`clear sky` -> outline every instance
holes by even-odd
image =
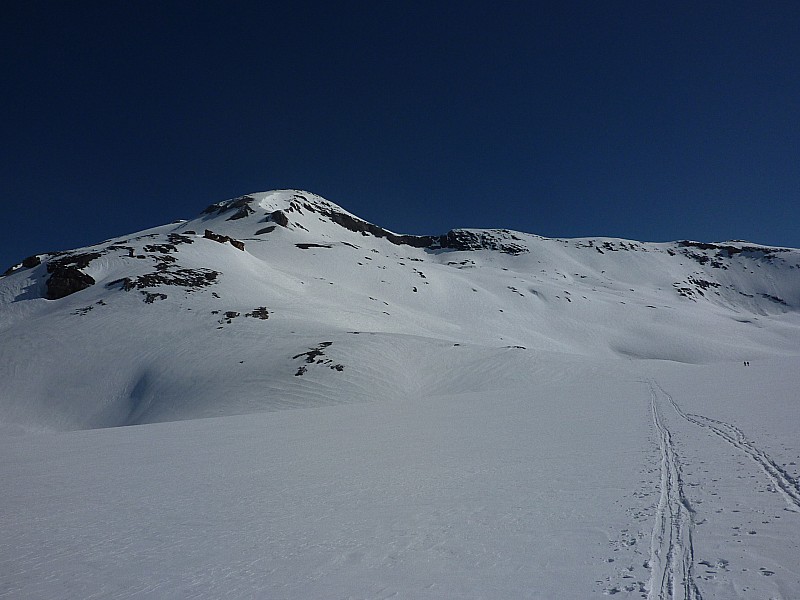
[[[748,239],[760,243],[800,247],[800,6],[797,2],[681,1],[423,2],[280,2],[62,1],[11,0],[0,15],[1,203],[0,270],[32,253],[71,248],[194,215],[210,203],[254,191],[290,187],[310,190],[381,226],[403,233],[442,233],[453,227],[504,227],[550,236],[616,236],[648,241]]]

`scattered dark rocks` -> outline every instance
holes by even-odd
[[[695,300],[694,296],[695,292],[692,288],[686,287],[681,287],[681,283],[673,283],[673,285],[680,296]]]
[[[238,249],[244,251],[245,247],[243,242],[230,237],[225,235],[217,234],[207,229],[206,229],[203,237],[220,243],[229,243]]]
[[[776,296],[763,293],[761,294],[760,294],[763,298],[767,299],[775,303],[779,304],[783,306],[788,306],[787,302],[781,298]]]
[[[155,268],[159,271],[163,271],[168,270],[173,263],[177,262],[177,259],[175,257],[168,255],[161,255],[153,257],[156,262]]]
[[[700,254],[695,252],[690,252],[684,251],[683,253],[686,257],[691,259],[697,262],[702,265],[707,264],[711,260],[710,257],[704,254]]]
[[[187,288],[190,292],[216,283],[219,272],[208,269],[177,269],[175,270],[164,270],[146,274],[138,277],[128,277],[110,282],[105,286],[109,288],[119,285],[125,291],[151,288],[162,285],[177,286]]]
[[[711,243],[706,243],[687,240],[682,240],[677,242],[678,245],[682,247],[691,247],[704,250],[712,250],[721,249],[724,247],[719,245]],[[741,252],[740,249],[728,246],[724,248],[730,248],[737,252]]]
[[[690,283],[699,287],[704,290],[706,290],[712,287],[718,288],[721,285],[718,283],[709,281],[692,277],[690,277],[686,280]]]
[[[127,251],[129,257],[133,257],[135,251],[133,247],[128,246],[119,244],[113,244],[106,247],[106,251],[110,251],[123,250]]]
[[[325,365],[338,372],[342,372],[345,367],[341,364],[333,364],[333,360],[325,358],[324,350],[334,342],[323,342],[306,352],[294,356],[293,360],[305,357],[305,364],[310,364]],[[307,365],[302,365],[295,374],[295,376],[301,376],[307,372]]]
[[[152,304],[157,300],[163,300],[167,299],[167,295],[160,293],[152,293],[144,291],[139,292],[145,296],[144,302],[148,304]]]
[[[314,363],[318,356],[324,356],[324,352],[323,349],[331,345],[334,342],[322,342],[316,347],[311,349],[307,352],[303,353],[293,356],[293,359],[297,359],[304,356],[306,357],[306,363]]]
[[[70,254],[64,255],[60,253],[53,255],[61,257],[48,261],[47,266],[48,272],[53,272],[56,268],[61,267],[72,266],[78,269],[86,268],[90,263],[90,262],[103,255],[99,252],[84,252],[86,253]]]
[[[449,266],[453,266],[460,269],[463,268],[474,266],[476,262],[466,259],[462,261],[450,261],[446,263]]]
[[[231,324],[232,320],[240,316],[240,313],[236,311],[226,311],[223,316],[224,317],[217,322],[221,325],[224,323]],[[218,314],[220,311],[212,311],[212,314]]]
[[[245,314],[245,317],[250,317],[265,320],[269,319],[269,313],[266,307],[259,307],[250,312]]]
[[[176,246],[172,244],[152,244],[150,245],[146,245],[142,248],[144,252],[153,253],[158,253],[167,254],[171,252],[177,252]]]

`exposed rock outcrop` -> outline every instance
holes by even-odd
[[[48,268],[51,274],[46,283],[47,291],[46,298],[50,300],[56,300],[65,297],[94,285],[95,281],[92,277],[79,270],[76,266],[57,266],[51,270]]]
[[[249,205],[245,204],[238,209],[234,214],[227,219],[228,221],[241,219],[246,217],[255,212]]]
[[[285,228],[288,227],[289,222],[288,217],[284,212],[280,210],[276,210],[268,215],[271,221]]]
[[[19,270],[24,269],[28,269],[32,268],[41,264],[41,260],[38,255],[34,255],[24,259],[21,263],[12,266],[7,269],[2,275],[3,277],[11,274]]]
[[[100,257],[102,253],[94,252],[70,254],[48,261],[47,270],[50,275],[46,282],[47,291],[45,297],[50,300],[54,300],[62,298],[87,288],[95,284],[95,280],[87,274],[83,273],[81,269],[86,268],[95,259]]]
[[[230,210],[238,209],[236,213],[227,220],[232,220],[244,217],[254,212],[249,205],[255,200],[253,197],[245,195],[237,198],[212,204],[201,213],[207,215],[221,214]]]
[[[22,263],[22,268],[32,268],[41,264],[41,260],[39,256],[35,255],[23,259]]]
[[[243,251],[245,250],[245,246],[244,242],[235,239],[225,235],[217,234],[207,229],[206,228],[203,238],[210,239],[219,243],[229,243],[236,248]]]
[[[520,238],[507,230],[490,230],[474,231],[458,229],[439,237],[438,244],[431,244],[444,249],[450,249],[460,251],[471,251],[485,249],[499,251],[508,254],[515,255],[528,252],[528,248],[522,244]]]
[[[250,312],[245,314],[245,317],[250,317],[265,320],[269,319],[269,313],[267,307],[259,307]]]

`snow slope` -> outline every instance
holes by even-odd
[[[311,193],[287,190],[250,195],[213,205],[197,217],[73,251],[27,258],[0,280],[0,597],[529,598],[800,598],[800,485],[798,481],[800,404],[800,251],[739,242],[655,244],[605,238],[561,240],[502,230],[456,230],[437,236],[401,236],[380,228]]]
[[[153,229],[67,253],[36,257],[42,264],[17,268],[0,281],[0,326],[4,343],[0,344],[0,419],[29,428],[80,429],[255,412],[285,407],[372,400],[375,395],[404,395],[417,389],[441,367],[430,356],[442,344],[477,344],[489,350],[511,346],[597,357],[654,358],[696,364],[796,355],[800,350],[800,251],[734,243],[715,245],[693,243],[651,244],[610,239],[556,240],[507,231],[460,230],[436,237],[397,236],[361,221],[330,202],[304,192],[284,191],[252,195],[211,206],[196,219]],[[76,273],[95,284],[52,301],[53,281],[73,280]],[[330,341],[302,376],[295,376],[310,350]],[[371,339],[375,333],[416,336],[421,342]]]

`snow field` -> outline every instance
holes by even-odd
[[[414,248],[344,228],[324,213],[343,210],[311,194],[283,191],[252,195],[251,212],[235,219],[225,203],[193,220],[141,232],[79,251],[100,253],[83,268],[97,283],[58,300],[45,300],[47,264],[15,270],[0,283],[0,598],[313,598],[585,598],[607,596],[654,599],[800,598],[799,363],[800,260],[797,251],[742,244],[644,243],[610,239],[551,240],[517,232],[472,230],[458,234],[494,249]],[[203,236],[205,229],[243,242],[246,250]],[[158,283],[159,274],[192,278],[185,284]],[[287,228],[265,215],[285,210]],[[46,261],[69,260],[70,253],[42,257]]]

